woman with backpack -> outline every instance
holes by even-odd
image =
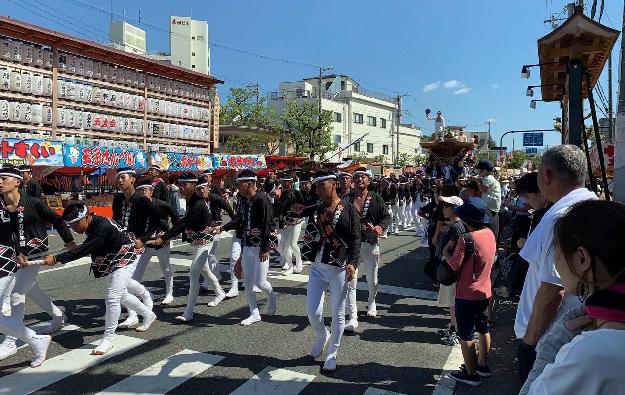
[[[464,362],[459,371],[450,374],[450,378],[474,386],[480,385],[480,377],[490,377],[491,373],[487,364],[487,360],[491,342],[488,325],[488,312],[489,300],[491,296],[491,271],[497,248],[493,232],[489,230],[490,219],[487,206],[481,198],[471,197],[466,199],[462,205],[454,208],[455,214],[461,219],[470,235],[466,234],[459,238],[457,244],[452,239],[443,249],[443,255],[452,270],[459,272],[455,286],[455,309],[457,329],[457,333],[460,340]],[[479,335],[479,355],[476,360],[476,347],[473,339],[476,331]],[[472,241],[472,247],[467,251],[466,244]]]

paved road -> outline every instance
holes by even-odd
[[[444,346],[435,330],[447,324],[446,311],[435,306],[436,290],[421,273],[428,250],[408,231],[381,241],[382,265],[379,274],[378,318],[364,317],[367,294],[363,277],[359,289],[360,326],[356,333],[344,335],[339,352],[338,371],[332,375],[322,372],[323,359],[314,360],[307,354],[316,337],[309,325],[305,309],[308,266],[301,275],[281,276],[275,264],[269,279],[278,294],[278,314],[270,318],[263,315],[263,321],[246,328],[237,324],[249,315],[244,293],[211,309],[206,306],[213,294],[201,294],[195,312],[194,321],[186,325],[174,324],[174,317],[184,311],[188,280],[187,273],[192,254],[190,246],[178,246],[171,252],[175,273],[175,302],[166,308],[157,304],[163,296],[163,282],[158,264],[149,265],[143,283],[156,295],[155,311],[160,319],[145,333],[119,330],[115,340],[115,348],[105,356],[90,356],[89,352],[102,336],[104,310],[104,280],[90,277],[87,259],[63,266],[43,270],[38,277],[39,284],[70,317],[68,330],[55,336],[46,361],[39,369],[28,368],[31,352],[26,347],[13,357],[0,362],[0,394],[18,394],[34,392],[38,394],[161,394],[332,394],[353,395],[400,394],[453,394],[455,383],[449,379],[436,382],[442,372],[455,369],[462,363],[459,347]],[[31,302],[27,302],[27,325],[37,325],[49,319]],[[231,239],[222,239],[217,249],[225,272]],[[482,389],[488,393],[510,393],[510,386],[502,388],[494,382],[484,382]],[[258,296],[261,312],[266,312],[266,297]],[[473,393],[460,387],[455,390],[456,394]],[[224,272],[224,287],[228,289],[228,274]],[[60,245],[60,239],[52,236],[54,246]],[[504,373],[513,380],[513,372]]]

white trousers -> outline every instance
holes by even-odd
[[[399,222],[400,227],[405,227],[407,218],[406,213],[407,204],[406,206],[405,202],[403,205],[399,205],[399,210],[398,214]]]
[[[20,268],[14,276],[15,281],[11,295],[11,316],[23,323],[25,311],[25,300],[27,295],[31,299],[43,310],[53,317],[59,317],[63,315],[60,309],[52,303],[51,298],[40,289],[36,281],[36,277],[42,265],[35,264],[25,268]]]
[[[388,214],[390,218],[390,222],[388,227],[387,228],[383,230],[382,237],[386,237],[387,236],[389,232],[393,233],[393,218],[392,207],[387,205],[386,208]]]
[[[209,252],[208,259],[208,263],[209,269],[216,277],[221,278],[218,266],[218,261],[216,255],[217,248],[220,240],[220,235],[215,235],[213,239],[213,245],[211,251]]]
[[[121,311],[121,305],[130,310],[138,312],[143,318],[150,313],[150,310],[135,296],[129,292],[128,287],[136,268],[136,263],[133,263],[120,268],[105,277],[106,281],[106,286],[105,303],[106,307],[105,320],[105,326],[103,339],[108,340],[112,340],[117,327]]]
[[[150,248],[146,248],[144,253],[140,257],[137,264],[137,267],[132,278],[137,282],[141,282],[146,268],[153,256],[157,257],[163,274],[165,279],[165,283],[166,295],[172,295],[173,291],[173,275],[170,264],[170,245],[168,244],[159,249]]]
[[[269,260],[261,261],[259,257],[260,247],[252,247],[244,246],[242,253],[242,266],[244,278],[245,292],[248,303],[250,309],[251,315],[258,316],[260,315],[254,290],[254,285],[260,289],[268,296],[273,292],[272,286],[267,280],[267,275],[269,268]]]
[[[332,321],[331,324],[331,339],[327,354],[328,356],[332,354],[336,355],[344,331],[345,323],[345,318],[344,313],[348,287],[345,276],[345,269],[338,267],[329,265],[316,261],[311,266],[307,291],[307,312],[310,323],[313,329],[317,334],[318,338],[325,338],[326,334],[326,328],[324,322],[323,312],[325,291],[329,289],[330,295],[330,305]]]
[[[234,267],[237,261],[241,256],[242,250],[241,243],[241,239],[234,237],[233,236],[232,241],[230,259],[230,267],[231,285],[231,289],[238,289],[238,284],[239,280],[234,274]]]
[[[200,273],[209,283],[217,295],[223,292],[223,291],[216,276],[209,269],[207,261],[209,253],[212,249],[213,243],[203,245],[199,245],[195,251],[192,263],[189,272],[189,278],[190,280],[187,306],[184,315],[192,315],[199,293],[200,284],[199,283]]]
[[[293,266],[292,261],[293,254],[295,257],[296,267],[302,267],[302,261],[300,249],[298,245],[298,242],[301,231],[302,223],[301,223],[294,226],[285,228],[279,230],[280,238],[281,250],[281,254],[288,264],[289,268]]]
[[[2,333],[9,337],[17,338],[24,341],[27,338],[35,335],[34,331],[28,328],[23,324],[23,320],[19,320],[9,316],[5,316],[0,312],[0,333]],[[0,277],[0,294],[9,293],[8,289],[14,280],[15,275]]]
[[[391,205],[391,214],[390,212],[391,220],[391,233],[399,231],[399,203],[395,203],[394,205]]]
[[[367,242],[361,242],[360,256],[364,265],[366,278],[369,290],[368,303],[369,306],[375,303],[375,299],[377,294],[378,284],[378,272],[380,260],[380,252],[379,245],[374,246]],[[358,268],[356,274],[351,282],[349,282],[348,295],[349,309],[350,319],[357,319],[357,311],[356,292],[357,288]]]

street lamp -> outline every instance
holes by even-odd
[[[565,85],[563,84],[542,84],[544,85],[540,85],[528,86],[526,92],[526,96],[529,97],[533,97],[534,95],[533,87],[534,88],[549,86],[561,86],[562,88],[562,94],[565,95]]]
[[[540,101],[544,101],[545,100],[534,99],[532,100],[531,100],[530,104],[530,108],[532,109],[536,109],[536,102]]]
[[[551,64],[555,64],[566,63],[564,62],[556,61],[558,62],[552,62],[535,64],[531,65],[523,65],[522,68],[521,74],[521,78],[528,79],[530,78],[530,72],[529,68],[537,66],[547,65]]]

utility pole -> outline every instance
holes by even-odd
[[[254,92],[256,93],[256,102],[257,106],[259,103],[260,85],[261,84],[256,83],[257,84],[252,84],[246,85],[246,88],[250,89],[254,88]]]
[[[401,109],[402,97],[406,97],[410,95],[408,94],[400,94],[402,95],[398,95],[396,99],[397,103],[397,122],[396,143],[396,158],[395,163],[398,164],[400,155],[399,144],[400,131],[401,117],[402,111]]]
[[[612,53],[610,53],[609,60],[609,65],[608,69],[609,77],[608,75],[609,96],[608,101],[609,99],[608,119],[609,117],[609,130],[608,135],[610,139],[614,141],[614,124],[613,120],[614,116],[613,107],[613,89],[612,66]]]
[[[322,76],[323,72],[334,70],[332,66],[330,66],[325,68],[321,67],[319,69],[318,90],[318,105],[319,117],[321,117],[322,107],[322,95],[321,91],[322,83]]]
[[[487,146],[487,156],[490,160],[490,152],[491,144],[490,146],[491,132],[491,123],[495,122],[491,120],[486,121],[486,122],[488,125],[488,130],[486,146]]]

